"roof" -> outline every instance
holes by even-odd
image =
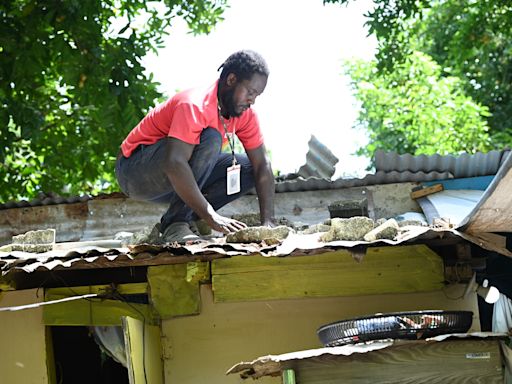
[[[400,155],[394,152],[377,151],[375,155],[376,171],[361,178],[340,178],[330,181],[337,158],[322,144],[313,135],[309,143],[309,150],[306,156],[306,163],[300,169],[299,173],[289,180],[284,176],[282,181],[276,182],[276,193],[289,192],[310,191],[347,188],[363,186],[408,182],[421,182],[475,176],[494,175],[511,152],[507,150],[484,153],[479,152],[473,155],[463,154],[456,156],[425,155],[413,156],[408,154]],[[87,195],[64,197],[44,194],[32,200],[13,201],[0,204],[0,210],[5,209],[83,202],[92,199],[100,199],[123,196],[118,192],[110,195],[103,194],[96,196]]]
[[[469,214],[454,228],[435,228],[411,226],[396,240],[377,240],[373,242],[349,241],[336,241],[324,243],[318,241],[319,234],[305,235],[291,235],[280,244],[273,245],[257,244],[227,244],[224,239],[214,239],[206,243],[182,246],[152,246],[144,245],[127,248],[122,247],[120,241],[106,240],[60,244],[52,251],[38,254],[22,252],[0,252],[0,266],[3,276],[18,272],[48,271],[62,269],[84,269],[183,263],[198,260],[208,260],[236,255],[260,254],[266,256],[279,256],[304,255],[329,252],[341,248],[354,249],[355,254],[360,252],[359,246],[391,246],[434,238],[459,237],[472,242],[484,248],[512,257],[512,253],[489,237],[488,232],[509,232],[512,227],[512,196],[509,192],[512,186],[512,157],[507,157],[504,161],[500,160],[501,167],[479,202],[469,209]],[[64,210],[62,220],[73,212]],[[69,228],[70,232],[80,230],[79,228]],[[94,214],[86,212],[88,216]]]
[[[394,152],[385,152],[379,149],[375,154],[375,167],[377,172],[404,172],[409,171],[414,173],[419,172],[449,172],[453,178],[461,178],[491,175],[495,175],[508,156],[510,152],[509,150],[494,150],[487,153],[478,152],[474,154],[470,154],[464,153],[458,156],[448,155],[442,156],[437,154],[433,155],[419,155],[415,156],[408,154],[401,155]]]

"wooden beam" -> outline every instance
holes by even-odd
[[[443,191],[443,185],[441,184],[436,184],[434,185],[416,190],[412,191],[410,195],[411,199],[415,199],[429,195],[442,191]]]
[[[186,264],[169,265],[150,267],[148,269],[147,276],[150,287],[150,295],[152,304],[162,319],[172,318],[177,316],[194,315],[200,313],[200,299],[199,284],[209,279],[209,263],[199,262],[190,262]]]
[[[46,290],[46,296],[60,296],[64,297],[75,296],[92,293],[103,295],[106,295],[113,291],[111,285],[102,284],[104,285],[82,286],[50,288]],[[144,282],[145,283],[132,283],[115,285],[115,291],[122,295],[145,294],[148,292],[148,284]]]
[[[130,384],[163,384],[164,380],[163,365],[161,355],[161,342],[160,327],[149,325],[137,319],[127,317],[123,317],[123,328],[125,340],[127,360],[127,366]]]
[[[121,300],[105,299],[84,299],[43,306],[43,321],[45,325],[58,326],[56,325],[75,326],[81,326],[85,325],[98,326],[118,326],[122,324],[121,316],[129,316],[140,319],[145,319],[149,323],[155,323],[155,315],[150,306],[146,304],[132,303]],[[45,301],[49,301],[61,299],[66,297],[77,296],[89,293],[107,294],[112,288],[108,285],[91,286],[50,288],[45,291]],[[148,287],[147,283],[136,283],[132,284],[120,284],[116,288],[120,295],[143,294],[147,292]]]
[[[361,263],[354,261],[350,252],[345,249],[313,256],[268,257],[258,256],[239,256],[228,259],[219,259],[212,262],[212,283],[215,302],[225,302],[315,297],[350,296],[391,293],[427,292],[442,289],[444,277],[443,260],[428,247],[422,244],[405,246],[371,247]]]

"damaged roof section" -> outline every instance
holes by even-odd
[[[179,263],[197,260],[205,261],[223,257],[258,254],[266,256],[281,256],[304,255],[323,253],[342,248],[353,249],[357,254],[361,247],[396,245],[449,237],[460,238],[473,242],[481,247],[512,256],[504,245],[497,246],[496,241],[489,237],[490,232],[509,232],[512,227],[512,195],[509,191],[512,187],[512,156],[499,157],[491,153],[490,158],[502,165],[480,200],[472,202],[473,206],[467,208],[468,214],[463,220],[446,227],[411,226],[402,231],[393,239],[379,239],[372,241],[358,240],[354,241],[346,240],[321,241],[321,233],[304,234],[300,233],[292,233],[280,243],[272,244],[257,243],[247,244],[226,243],[224,239],[215,239],[207,243],[181,246],[163,245],[141,245],[129,248],[123,248],[119,242],[100,242],[58,244],[52,251],[36,254],[26,252],[12,251],[0,253],[0,268],[4,276],[19,271],[28,272],[61,269],[83,269]],[[73,234],[87,233],[84,228],[87,223],[95,224],[94,231],[87,232],[90,240],[106,239],[97,235],[120,231],[115,229],[112,213],[119,215],[119,220],[125,229],[133,222],[133,228],[140,224],[142,217],[158,216],[161,207],[157,205],[150,209],[147,205],[137,206],[140,212],[133,211],[128,215],[125,199],[106,199],[91,202],[91,207],[82,208],[77,212],[78,206],[63,204],[53,208],[57,211],[56,220],[68,223],[67,231]],[[42,229],[41,224],[49,221],[48,213],[41,206],[24,210],[24,216],[15,216],[25,221],[33,220],[34,229]],[[404,184],[380,186],[388,191],[384,197],[389,200],[397,199],[397,187],[403,188]],[[11,217],[15,210],[6,210],[3,214],[5,224],[15,225]],[[371,190],[353,191],[365,194],[369,200],[378,201]],[[314,192],[315,198],[321,199],[326,208],[329,201],[319,192]],[[77,223],[70,227],[69,223],[78,214],[82,228]],[[338,193],[345,198],[351,193],[347,189]],[[399,201],[400,209],[404,209],[404,203]],[[321,180],[333,186],[337,183]],[[409,193],[413,185],[407,185]],[[81,241],[86,237],[77,235]]]
[[[304,178],[312,177],[316,177],[330,180],[335,172],[335,166],[338,162],[339,159],[323,144],[313,135],[312,136],[308,143],[309,150],[306,156],[306,164],[299,168],[298,174]]]

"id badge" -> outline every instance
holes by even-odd
[[[240,192],[240,175],[241,165],[237,164],[227,168],[227,195],[231,195]]]

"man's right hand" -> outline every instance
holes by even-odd
[[[213,229],[217,231],[225,234],[238,231],[238,230],[243,229],[247,227],[247,225],[239,221],[222,216],[216,213],[212,208],[209,212],[210,214],[208,219],[206,219],[207,224]]]

